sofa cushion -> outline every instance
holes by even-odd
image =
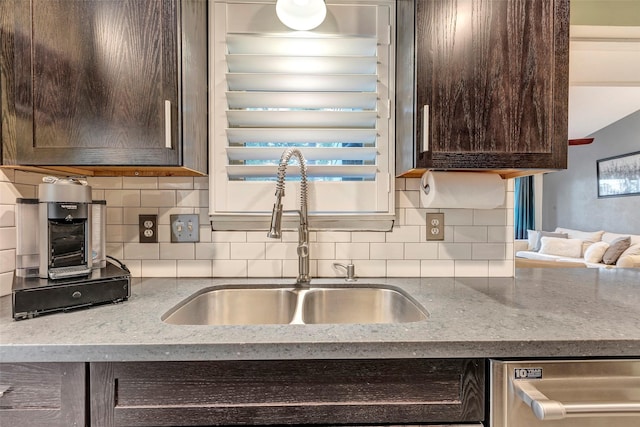
[[[559,233],[543,231],[538,231],[537,233],[536,244],[532,250],[536,252],[539,252],[541,248],[541,244],[542,244],[541,240],[543,237],[560,238],[564,238],[565,240],[569,236],[565,233]]]
[[[565,258],[573,258],[580,259],[582,252],[582,247],[583,241],[580,239],[573,239],[553,237],[547,237],[545,236],[541,238],[541,247],[538,253],[559,256]]]
[[[524,258],[533,260],[550,261],[556,261],[562,257],[554,255],[542,254],[538,252],[528,251],[520,251],[516,253],[516,257]]]
[[[536,246],[538,242],[538,231],[534,230],[527,230],[527,238],[528,246],[527,250],[533,251]]]
[[[618,259],[624,251],[629,249],[631,240],[629,235],[625,237],[620,237],[614,240],[610,243],[609,247],[605,252],[603,256],[603,263],[610,265],[615,264]]]
[[[624,234],[605,232],[602,237],[602,241],[604,241],[608,243],[610,243],[614,240],[623,237],[630,237],[631,241],[631,245],[633,245],[640,244],[640,235],[636,235]]]
[[[591,232],[565,228],[557,227],[555,231],[562,233],[566,233],[570,239],[580,239],[583,241],[582,252],[581,256],[583,256],[587,248],[592,244],[601,241],[605,232],[604,230],[595,231]]]
[[[584,253],[585,262],[592,263],[601,263],[604,254],[609,247],[609,243],[601,241],[592,244],[588,247]]]

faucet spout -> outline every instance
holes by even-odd
[[[273,208],[271,222],[267,237],[274,238],[281,238],[282,216],[283,212],[294,212],[298,214],[300,219],[298,230],[298,244],[297,251],[298,257],[299,273],[295,283],[299,284],[308,285],[311,279],[309,268],[309,242],[308,219],[307,205],[308,201],[307,188],[307,170],[306,161],[300,150],[296,148],[288,148],[282,155],[279,163],[276,190],[276,200]],[[284,189],[286,173],[286,169],[289,161],[292,156],[296,156],[299,161],[301,180],[300,210],[296,211],[283,211],[282,202],[281,200],[284,195]]]

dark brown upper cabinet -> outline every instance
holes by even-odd
[[[7,0],[0,5],[2,30],[1,57],[2,109],[2,164],[41,167],[72,172],[87,171],[89,175],[131,174],[140,175],[207,174],[207,25],[206,2],[194,0],[129,1]]]
[[[514,169],[566,169],[567,154],[569,0],[400,0],[398,4],[397,87],[397,130],[396,175],[418,169],[492,169],[503,171]]]

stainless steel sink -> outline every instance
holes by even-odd
[[[387,286],[375,285],[305,287],[272,287],[257,285],[218,287],[202,289],[178,304],[161,317],[165,323],[180,325],[239,325],[272,324],[342,324],[401,323],[421,321],[428,317],[426,310],[400,289]]]
[[[163,315],[162,320],[166,323],[184,325],[238,325],[261,324],[289,324],[293,319],[297,302],[297,295],[291,289],[277,288],[252,288],[236,288],[204,289],[189,297]]]
[[[311,324],[342,323],[401,323],[421,321],[427,318],[426,312],[415,302],[398,290],[385,288],[359,288],[333,288],[311,289],[306,293],[302,309],[302,319],[304,323]]]

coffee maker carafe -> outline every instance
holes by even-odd
[[[84,180],[76,178],[61,178],[47,177],[39,186],[39,213],[40,235],[39,248],[40,256],[39,277],[55,280],[70,277],[89,275],[92,269],[92,236],[91,205],[92,199],[91,188]]]

